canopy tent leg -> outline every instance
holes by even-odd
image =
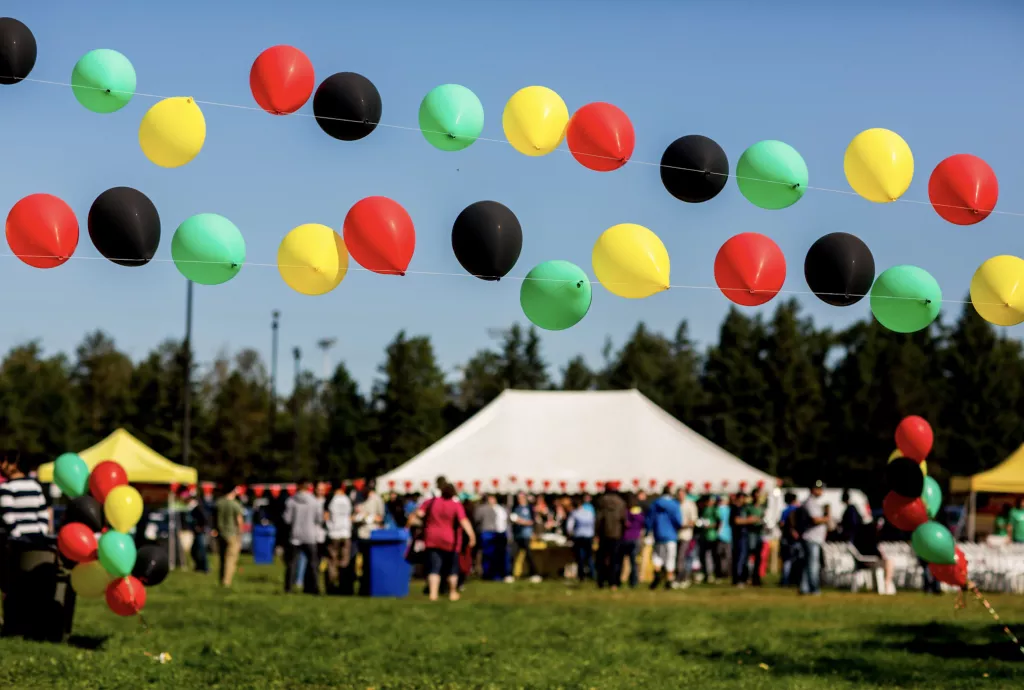
[[[976,492],[972,491],[969,495],[967,524],[968,540],[972,542],[975,542],[976,520]]]

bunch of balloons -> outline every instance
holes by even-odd
[[[58,533],[58,549],[63,556],[76,564],[71,572],[71,585],[78,595],[86,597],[105,596],[109,608],[120,617],[138,614],[146,604],[146,587],[160,584],[168,574],[167,552],[156,545],[148,545],[137,550],[133,539],[128,533],[136,526],[143,512],[143,501],[138,491],[128,483],[126,472],[119,463],[109,460],[100,462],[90,471],[84,460],[75,453],[66,453],[55,459],[54,482],[71,500]]]
[[[895,435],[897,449],[890,457],[886,472],[886,478],[889,491],[882,502],[885,518],[898,529],[912,533],[912,546],[918,557],[927,562],[930,572],[941,582],[962,588],[967,586],[967,561],[948,529],[934,519],[941,507],[942,494],[937,482],[927,474],[926,459],[932,448],[934,437],[932,429],[926,420],[918,416],[908,416],[899,423]]]

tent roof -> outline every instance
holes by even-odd
[[[113,460],[121,464],[127,474],[129,482],[135,483],[162,484],[178,483],[185,484],[193,484],[197,482],[198,476],[196,469],[179,465],[174,463],[155,452],[124,429],[118,429],[97,444],[79,453],[91,471],[100,461]],[[38,479],[43,482],[53,482],[53,462],[41,465],[38,470]]]
[[[975,492],[1000,493],[1024,493],[1024,445],[1022,445],[998,466],[970,477],[953,477],[951,481],[951,491],[960,493]]]
[[[480,482],[481,487],[507,491],[523,487],[528,479],[540,488],[546,480],[552,490],[579,491],[581,482],[587,482],[587,490],[593,490],[597,481],[620,481],[624,487],[693,482],[697,488],[709,481],[716,490],[725,485],[734,491],[742,481],[751,487],[761,480],[774,486],[775,478],[742,462],[674,418],[636,390],[571,392],[506,390],[472,418],[397,469],[379,479],[381,487],[404,489],[406,481],[420,489],[425,481],[431,484],[441,475],[454,482]]]

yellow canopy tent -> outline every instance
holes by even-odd
[[[126,472],[129,482],[139,484],[197,484],[198,476],[196,469],[176,464],[155,452],[124,429],[118,429],[97,444],[79,453],[90,470],[103,460],[113,460],[122,465]],[[53,482],[54,463],[45,463],[38,468],[38,480],[42,482]]]
[[[968,538],[973,540],[975,531],[976,515],[976,494],[980,492],[991,493],[1019,494],[1024,493],[1024,445],[1022,445],[1000,464],[989,470],[967,477],[952,477],[950,488],[952,493],[969,493],[968,520],[967,524]]]

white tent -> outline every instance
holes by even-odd
[[[506,391],[464,424],[377,482],[382,490],[421,491],[441,476],[465,489],[506,492],[521,489],[569,493],[596,490],[599,482],[619,481],[623,488],[640,487],[648,489],[672,482],[679,487],[691,482],[695,491],[749,489],[760,482],[774,489],[776,480],[721,449],[668,414],[636,390],[588,392],[534,391]]]

